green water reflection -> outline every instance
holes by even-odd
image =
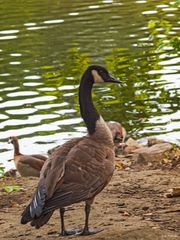
[[[124,125],[130,136],[137,138],[154,135],[177,142],[179,141],[179,91],[180,69],[179,65],[180,59],[179,53],[180,49],[178,32],[180,28],[179,9],[178,1],[169,2],[168,0],[158,1],[139,0],[105,1],[60,1],[56,0],[50,1],[44,0],[37,1],[33,0],[23,1],[17,1],[1,0],[0,59],[0,156],[9,168],[12,164],[6,161],[12,157],[12,148],[6,142],[9,135],[18,135],[21,140],[23,151],[35,151],[46,152],[49,148],[61,143],[72,137],[84,135],[86,131],[79,112],[78,94],[78,86],[82,74],[89,64],[98,64],[106,66],[122,83],[115,86],[110,84],[96,86],[93,92],[93,98],[98,109],[106,120],[119,121]]]

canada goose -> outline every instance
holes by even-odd
[[[114,159],[115,159],[113,139],[109,128],[97,111],[92,101],[91,91],[94,83],[109,82],[119,82],[110,76],[107,70],[100,66],[89,66],[82,77],[79,89],[79,99],[81,115],[88,129],[88,135],[81,138],[75,138],[56,148],[45,163],[42,169],[40,178],[37,189],[30,204],[26,208],[22,214],[21,224],[25,224],[31,221],[31,225],[39,228],[43,225],[48,222],[55,209],[60,209],[61,225],[61,235],[67,235],[70,233],[65,230],[64,221],[64,208],[74,203],[85,201],[85,225],[81,235],[87,235],[99,232],[96,230],[90,230],[89,227],[88,222],[91,205],[96,195],[101,192],[111,179],[114,171]]]
[[[108,122],[107,123],[107,124],[111,131],[113,137],[114,143],[123,143],[125,141],[126,135],[127,134],[125,128],[118,122],[113,122],[115,121],[111,122],[112,121]]]
[[[119,151],[118,151],[120,147],[122,151],[125,144],[126,135],[127,135],[125,128],[118,122],[110,121],[111,122],[107,122],[107,124],[110,129],[112,134],[115,147],[115,154],[117,155]]]
[[[39,177],[41,169],[46,159],[48,158],[43,155],[40,154],[26,155],[20,153],[19,146],[18,138],[16,136],[12,136],[10,137],[9,138],[8,143],[12,143],[14,147],[14,160],[16,167],[17,171],[19,172],[21,176],[26,176],[24,177],[31,176]]]

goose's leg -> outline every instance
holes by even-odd
[[[64,218],[65,208],[60,208],[60,212],[61,226],[61,231],[60,235],[64,236],[67,235],[66,232],[64,222]]]
[[[89,235],[90,234],[89,231],[89,216],[91,208],[91,204],[90,204],[87,202],[86,201],[85,208],[85,225],[83,230],[81,234],[82,235]]]
[[[65,229],[64,218],[65,208],[60,208],[60,212],[61,226],[61,230],[60,235],[62,236],[66,236],[76,234],[76,230],[71,229],[73,230],[67,230]]]
[[[91,208],[91,205],[94,199],[91,200],[87,201],[86,200],[85,209],[85,225],[83,230],[80,235],[89,235],[97,233],[102,231],[102,229],[89,229],[89,216]]]

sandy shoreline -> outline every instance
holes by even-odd
[[[179,169],[169,170],[163,170],[157,169],[155,170],[132,171],[116,170],[110,184],[97,196],[93,205],[90,220],[90,226],[103,229],[103,231],[95,235],[85,237],[79,236],[69,236],[64,238],[69,239],[91,239],[102,240],[106,239],[129,240],[162,240],[175,240],[180,238],[180,214],[176,210],[180,209],[180,201],[179,197],[175,198],[168,198],[163,195],[170,188],[178,185],[180,181]],[[30,177],[26,178],[18,177],[17,179],[5,178],[0,180],[0,219],[1,239],[17,239],[21,240],[42,239],[61,239],[63,238],[55,235],[60,228],[59,213],[57,210],[48,223],[48,224],[37,230],[28,225],[20,225],[20,218],[22,211],[28,203],[36,186],[38,179]],[[84,203],[71,205],[65,213],[65,221],[67,228],[76,227],[83,227],[84,221]],[[6,193],[2,190],[4,185],[18,185],[22,187],[22,191],[18,192]]]

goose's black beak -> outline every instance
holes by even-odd
[[[115,83],[120,83],[120,81],[116,79],[111,76],[109,76],[109,78],[105,81]]]

